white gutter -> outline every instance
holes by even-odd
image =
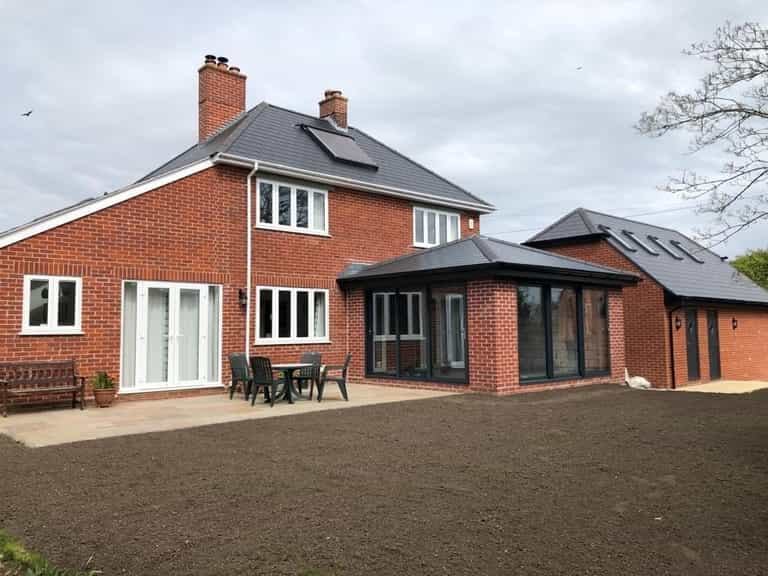
[[[314,182],[340,186],[392,196],[406,198],[432,204],[470,209],[485,214],[490,213],[496,210],[495,206],[456,200],[445,199],[445,197],[398,188],[379,185],[339,176],[335,176],[312,171],[295,168],[270,162],[258,161],[258,169],[283,176],[310,180]],[[251,167],[256,161],[245,157],[221,153],[214,156],[214,163],[220,163],[245,167]]]

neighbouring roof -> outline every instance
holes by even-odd
[[[351,179],[373,185],[400,189],[433,196],[446,200],[472,204],[485,211],[493,211],[493,206],[380,142],[357,128],[350,127],[345,131],[339,130],[329,121],[289,110],[263,102],[242,115],[221,131],[189,149],[145,176],[140,181],[156,177],[194,162],[220,153],[332,176]]]
[[[768,292],[750,280],[718,255],[679,232],[674,230],[589,210],[579,207],[528,240],[524,244],[542,247],[556,243],[581,240],[597,237],[604,238],[615,248],[673,295],[682,298],[768,304]]]
[[[622,283],[637,281],[637,277],[630,273],[532,248],[481,235],[476,235],[396,258],[367,266],[355,264],[347,268],[338,279],[343,283],[347,282],[439,273],[471,272],[489,269],[515,271],[523,273],[568,276]]]

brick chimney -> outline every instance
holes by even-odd
[[[329,118],[338,127],[345,130],[347,129],[347,106],[348,102],[347,98],[343,96],[341,91],[337,90],[326,90],[324,99],[319,102],[319,114],[320,118]]]
[[[199,141],[203,141],[239,115],[245,111],[246,76],[240,72],[240,68],[228,66],[228,58],[211,55],[206,55],[204,64],[199,69]]]

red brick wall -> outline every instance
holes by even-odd
[[[245,313],[238,301],[238,290],[246,287],[246,169],[217,166],[0,250],[0,361],[77,358],[79,371],[85,377],[102,370],[118,378],[120,366],[122,280],[150,280],[221,284],[223,288],[222,376],[225,382],[229,380],[228,353],[243,350]],[[253,287],[264,285],[328,288],[330,292],[330,345],[255,346],[255,290],[251,321],[251,354],[266,354],[276,360],[296,360],[304,350],[319,350],[326,355],[325,361],[341,362],[349,345],[345,294],[337,287],[336,278],[349,261],[372,262],[418,249],[412,248],[412,204],[404,200],[344,190],[329,191],[329,238],[257,229],[253,230]],[[25,274],[71,275],[83,277],[82,335],[20,336],[22,321],[23,278]],[[462,214],[462,235],[468,234],[468,214]],[[354,363],[362,365],[363,353],[355,353]],[[475,232],[479,231],[478,214],[471,214],[475,219]]]
[[[701,307],[697,309],[700,380],[689,381],[687,365],[687,347],[685,327],[685,310],[674,311],[673,316],[681,318],[681,329],[674,332],[676,387],[711,381],[708,340],[707,310],[717,310],[720,350],[721,379],[730,380],[768,380],[768,310],[730,307]],[[732,318],[737,318],[738,328],[732,329]]]
[[[662,287],[604,240],[547,246],[547,250],[564,255],[631,272],[640,276],[641,280],[637,285],[624,287],[624,304],[626,360],[627,367],[631,375],[642,376],[658,387],[671,387],[671,376],[668,325],[664,300],[664,291]]]

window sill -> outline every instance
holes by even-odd
[[[76,329],[46,329],[42,330],[26,329],[22,329],[19,333],[20,336],[71,336],[84,335],[84,332],[80,329],[74,328]]]
[[[305,345],[328,344],[332,344],[331,339],[272,339],[268,340],[258,340],[254,342],[254,346],[269,346],[292,345]]]
[[[305,229],[290,227],[276,225],[256,224],[254,229],[278,232],[283,232],[313,236],[331,238],[330,234],[326,232],[316,231]]]

